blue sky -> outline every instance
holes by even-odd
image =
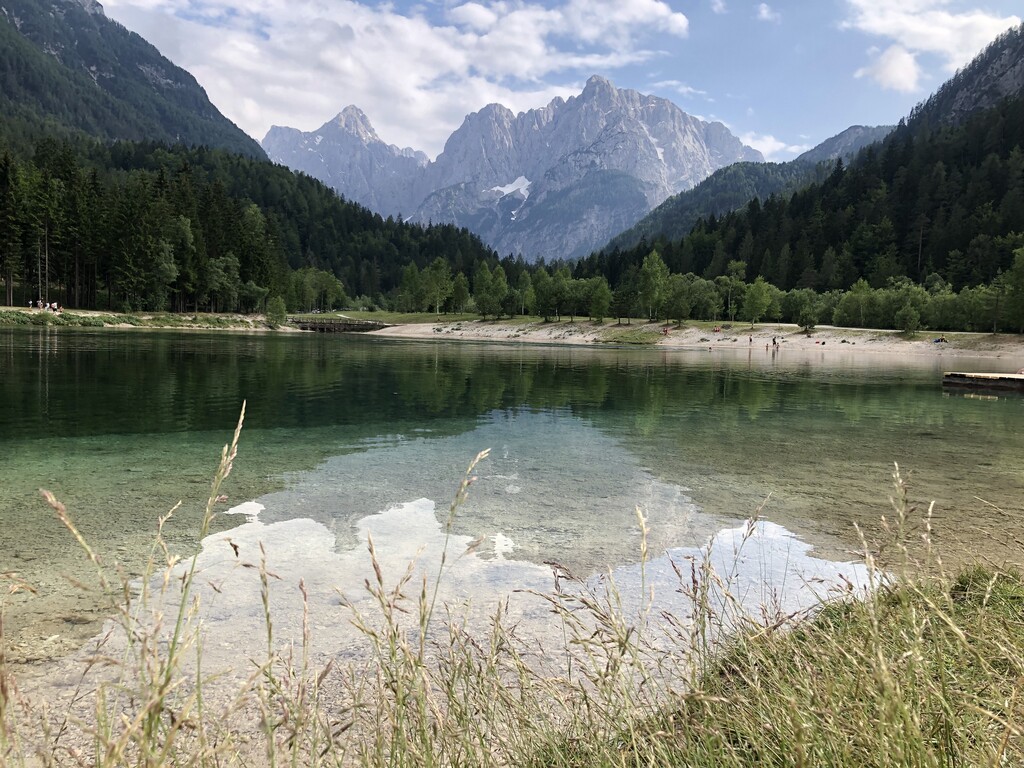
[[[730,0],[434,0],[379,2],[364,0],[168,0],[106,0],[106,14],[153,42],[164,54],[193,73],[222,112],[259,140],[274,123],[312,131],[352,103],[364,111],[384,141],[436,154],[467,114],[495,101],[521,112],[579,92],[589,75],[600,74],[618,86],[666,97],[702,120],[721,120],[737,135],[775,161],[787,159],[852,125],[895,123],[1005,29],[1021,23],[1022,0],[779,0],[767,3]]]

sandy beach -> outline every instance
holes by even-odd
[[[808,334],[795,324],[761,323],[751,327],[747,322],[677,326],[670,323],[649,323],[635,319],[628,323],[607,320],[599,324],[585,318],[548,322],[527,318],[497,320],[440,318],[435,322],[421,322],[400,322],[367,334],[401,339],[590,346],[638,346],[664,349],[722,351],[772,348],[775,340],[780,351],[820,353],[835,350],[857,355],[875,354],[923,357],[966,357],[999,359],[1001,364],[993,365],[994,372],[1016,372],[1024,367],[1024,335],[933,331],[923,330],[910,336],[894,330],[846,328],[821,325]],[[136,316],[140,323],[121,322],[123,316],[95,310],[67,310],[65,314],[102,320],[109,329],[134,327],[253,332],[270,332],[262,314],[185,315],[162,313],[142,313]],[[0,312],[18,312],[28,315],[38,315],[42,310],[0,306]],[[271,332],[299,333],[298,329],[286,324]],[[343,311],[323,317],[349,317]],[[376,318],[365,315],[360,319]]]
[[[819,326],[809,334],[792,324],[764,323],[751,327],[746,323],[722,324],[719,329],[634,322],[628,325],[611,322],[597,324],[585,319],[557,322],[490,321],[482,320],[447,322],[443,320],[436,323],[402,324],[371,332],[375,335],[407,339],[461,340],[475,342],[587,345],[640,345],[666,349],[698,349],[716,352],[771,348],[774,339],[783,351],[823,353],[834,350],[842,353],[955,357],[990,357],[1001,361],[995,367],[1001,372],[1020,369],[1024,364],[1024,336],[1004,334],[919,332],[911,338],[897,331]]]
[[[435,322],[400,322],[366,334],[401,339],[557,345],[641,347],[674,350],[705,350],[712,353],[756,349],[776,349],[793,353],[826,353],[834,350],[858,357],[864,354],[911,356],[915,358],[956,357],[989,358],[1001,361],[991,367],[994,373],[1016,372],[1024,368],[1024,335],[980,333],[921,331],[909,336],[899,331],[818,326],[809,334],[794,324],[772,323],[749,324],[742,322],[677,327],[670,323],[624,322],[606,321],[599,324],[585,318],[548,322],[527,318],[495,320],[440,318]],[[223,314],[190,316],[146,312],[137,316],[144,328],[300,333],[297,328],[286,324],[270,332],[262,315]],[[64,314],[99,319],[109,328],[131,328],[139,325],[123,322],[121,316],[91,310],[68,310]],[[0,306],[0,312],[18,312],[28,315],[40,314],[41,310]],[[348,317],[344,312],[325,314],[325,317]]]

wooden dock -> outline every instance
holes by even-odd
[[[389,324],[381,322],[340,317],[305,318],[289,317],[287,323],[301,330],[322,333],[358,333],[371,331],[389,327]]]
[[[979,373],[945,372],[943,378],[943,387],[952,389],[965,390],[976,390],[992,392],[1017,392],[1024,393],[1024,374],[1016,373]]]

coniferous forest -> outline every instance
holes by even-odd
[[[281,296],[293,311],[343,304],[343,296],[364,296],[363,303],[376,303],[399,282],[402,268],[409,263],[424,265],[441,255],[460,271],[494,254],[468,231],[447,225],[422,227],[384,218],[344,200],[318,182],[266,162],[218,150],[127,143],[75,145],[48,139],[38,142],[31,157],[20,160],[10,152],[0,153],[0,267],[7,303],[16,304],[41,299],[72,307],[120,310],[260,311],[269,296]]]

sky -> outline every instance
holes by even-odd
[[[558,0],[246,0],[104,0],[106,14],[150,41],[169,59],[193,73],[220,111],[259,141],[273,124],[313,131],[351,104],[363,110],[383,141],[437,155],[468,114],[496,101],[519,113],[578,93],[590,75],[599,74],[618,86],[670,99],[690,115],[721,123],[772,161],[784,161],[853,125],[895,124],[1003,31],[1021,23],[1022,0]]]

